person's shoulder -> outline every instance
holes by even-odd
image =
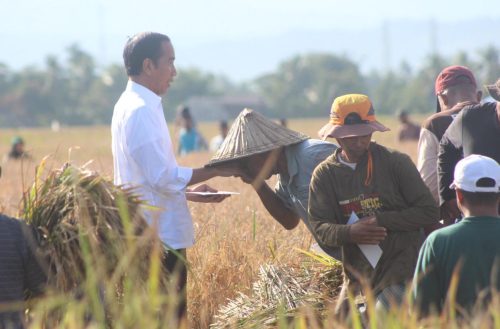
[[[487,113],[491,113],[496,112],[497,104],[496,102],[484,102],[486,103],[482,103],[471,105],[466,107],[462,110],[461,114],[463,117],[484,116],[486,112]]]
[[[370,148],[374,155],[382,161],[388,164],[403,165],[407,166],[410,165],[414,165],[410,157],[405,153],[399,151],[379,144],[374,142],[371,143]],[[394,168],[390,166],[386,168]]]
[[[435,113],[427,118],[422,125],[422,127],[430,131],[432,131],[438,127],[444,125],[446,126],[450,124],[453,120],[453,118],[456,114],[460,112],[459,110],[455,110],[451,109],[452,110],[447,110],[436,113]]]
[[[336,155],[337,152],[333,152],[333,153],[320,162],[318,164],[315,168],[313,174],[316,175],[323,174],[330,171],[334,170],[339,167]]]
[[[116,103],[114,109],[115,112],[119,111],[124,112],[133,113],[139,110],[143,109],[148,108],[147,100],[138,93],[131,90],[125,90],[122,94]]]
[[[308,139],[301,142],[291,146],[290,148],[296,152],[305,154],[307,153],[311,154],[322,153],[332,153],[336,148],[337,150],[337,145],[329,142],[315,139]]]
[[[380,154],[378,155],[394,158],[410,158],[407,154],[397,150],[377,143],[377,142],[373,141],[370,145],[370,150],[375,154]]]
[[[9,234],[16,234],[16,235],[20,233],[22,229],[23,222],[17,219],[1,214],[0,215],[0,230],[3,232],[9,232]]]

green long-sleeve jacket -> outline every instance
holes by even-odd
[[[423,237],[420,229],[439,220],[439,211],[430,192],[423,182],[414,164],[407,155],[391,150],[372,142],[369,147],[372,158],[372,180],[366,183],[368,162],[368,152],[360,161],[354,170],[338,161],[338,154],[342,149],[338,149],[315,169],[311,182],[309,198],[309,218],[316,235],[324,245],[334,247],[341,246],[343,251],[344,271],[350,284],[359,282],[359,275],[367,279],[376,294],[389,285],[405,283],[412,278]],[[374,270],[357,245],[350,240],[349,225],[346,224],[353,211],[361,218],[375,214],[378,224],[386,228],[389,234],[380,244],[383,254]]]

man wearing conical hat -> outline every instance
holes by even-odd
[[[245,109],[240,114],[233,124],[224,141],[210,162],[208,166],[216,166],[228,163],[232,163],[240,168],[240,176],[244,182],[251,184],[269,213],[286,229],[290,230],[296,227],[302,219],[307,228],[312,232],[307,216],[309,185],[312,173],[315,167],[327,157],[338,147],[331,143],[319,140],[310,139],[309,137],[287,128],[265,117],[256,111]],[[330,256],[340,260],[340,249],[319,245]],[[276,174],[280,177],[274,189],[268,186],[265,180]]]
[[[429,190],[425,185],[411,159],[405,154],[386,148],[371,141],[372,134],[377,131],[382,132],[390,130],[376,120],[374,109],[368,96],[357,94],[350,94],[336,98],[332,105],[330,122],[318,132],[323,139],[331,137],[336,139],[340,147],[329,157],[316,168],[311,179],[309,205],[309,219],[316,236],[323,244],[330,248],[341,247],[343,260],[345,282],[337,306],[337,311],[344,315],[346,310],[345,296],[348,289],[355,294],[361,292],[361,282],[368,282],[375,295],[378,307],[387,308],[390,301],[398,302],[402,300],[405,284],[411,280],[417,259],[419,249],[423,241],[421,230],[424,226],[437,222],[439,217],[438,209]]]

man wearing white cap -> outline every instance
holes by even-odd
[[[424,226],[436,223],[439,216],[438,209],[430,192],[422,180],[414,164],[407,155],[386,148],[371,141],[372,133],[378,131],[383,132],[389,129],[376,121],[374,109],[368,97],[364,95],[352,94],[338,97],[333,102],[330,122],[321,129],[319,133],[322,138],[332,137],[337,139],[340,147],[315,169],[310,185],[309,218],[312,227],[320,241],[329,247],[341,247],[343,252],[344,278],[344,285],[337,307],[337,312],[342,316],[346,310],[345,296],[348,289],[353,293],[361,292],[361,284],[365,279],[373,289],[377,302],[377,307],[387,308],[390,302],[401,302],[405,285],[412,278],[419,250],[424,238],[420,231]]]
[[[426,240],[420,252],[414,279],[414,286],[413,293],[422,316],[434,311],[440,312],[449,297],[449,288],[455,274],[458,274],[455,301],[448,301],[456,304],[457,309],[471,310],[474,305],[484,306],[491,296],[491,291],[500,291],[500,219],[498,208],[500,201],[500,165],[494,160],[482,155],[471,155],[458,162],[454,172],[454,180],[450,187],[455,190],[458,206],[465,216],[463,220],[456,224],[433,232]]]

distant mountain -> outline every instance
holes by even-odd
[[[459,51],[466,51],[473,59],[478,50],[490,45],[500,48],[500,39],[497,34],[500,29],[500,17],[496,19],[479,19],[450,23],[442,23],[430,21],[388,21],[381,26],[368,29],[350,30],[293,31],[282,35],[249,39],[230,40],[217,43],[210,43],[194,47],[177,49],[177,57],[180,64],[186,66],[196,66],[215,73],[222,73],[238,81],[251,79],[264,73],[273,71],[280,62],[294,55],[312,52],[329,52],[339,54],[344,54],[359,64],[364,73],[374,69],[382,70],[388,67],[397,68],[404,60],[414,67],[419,67],[430,53],[436,51],[442,56],[453,56]]]

